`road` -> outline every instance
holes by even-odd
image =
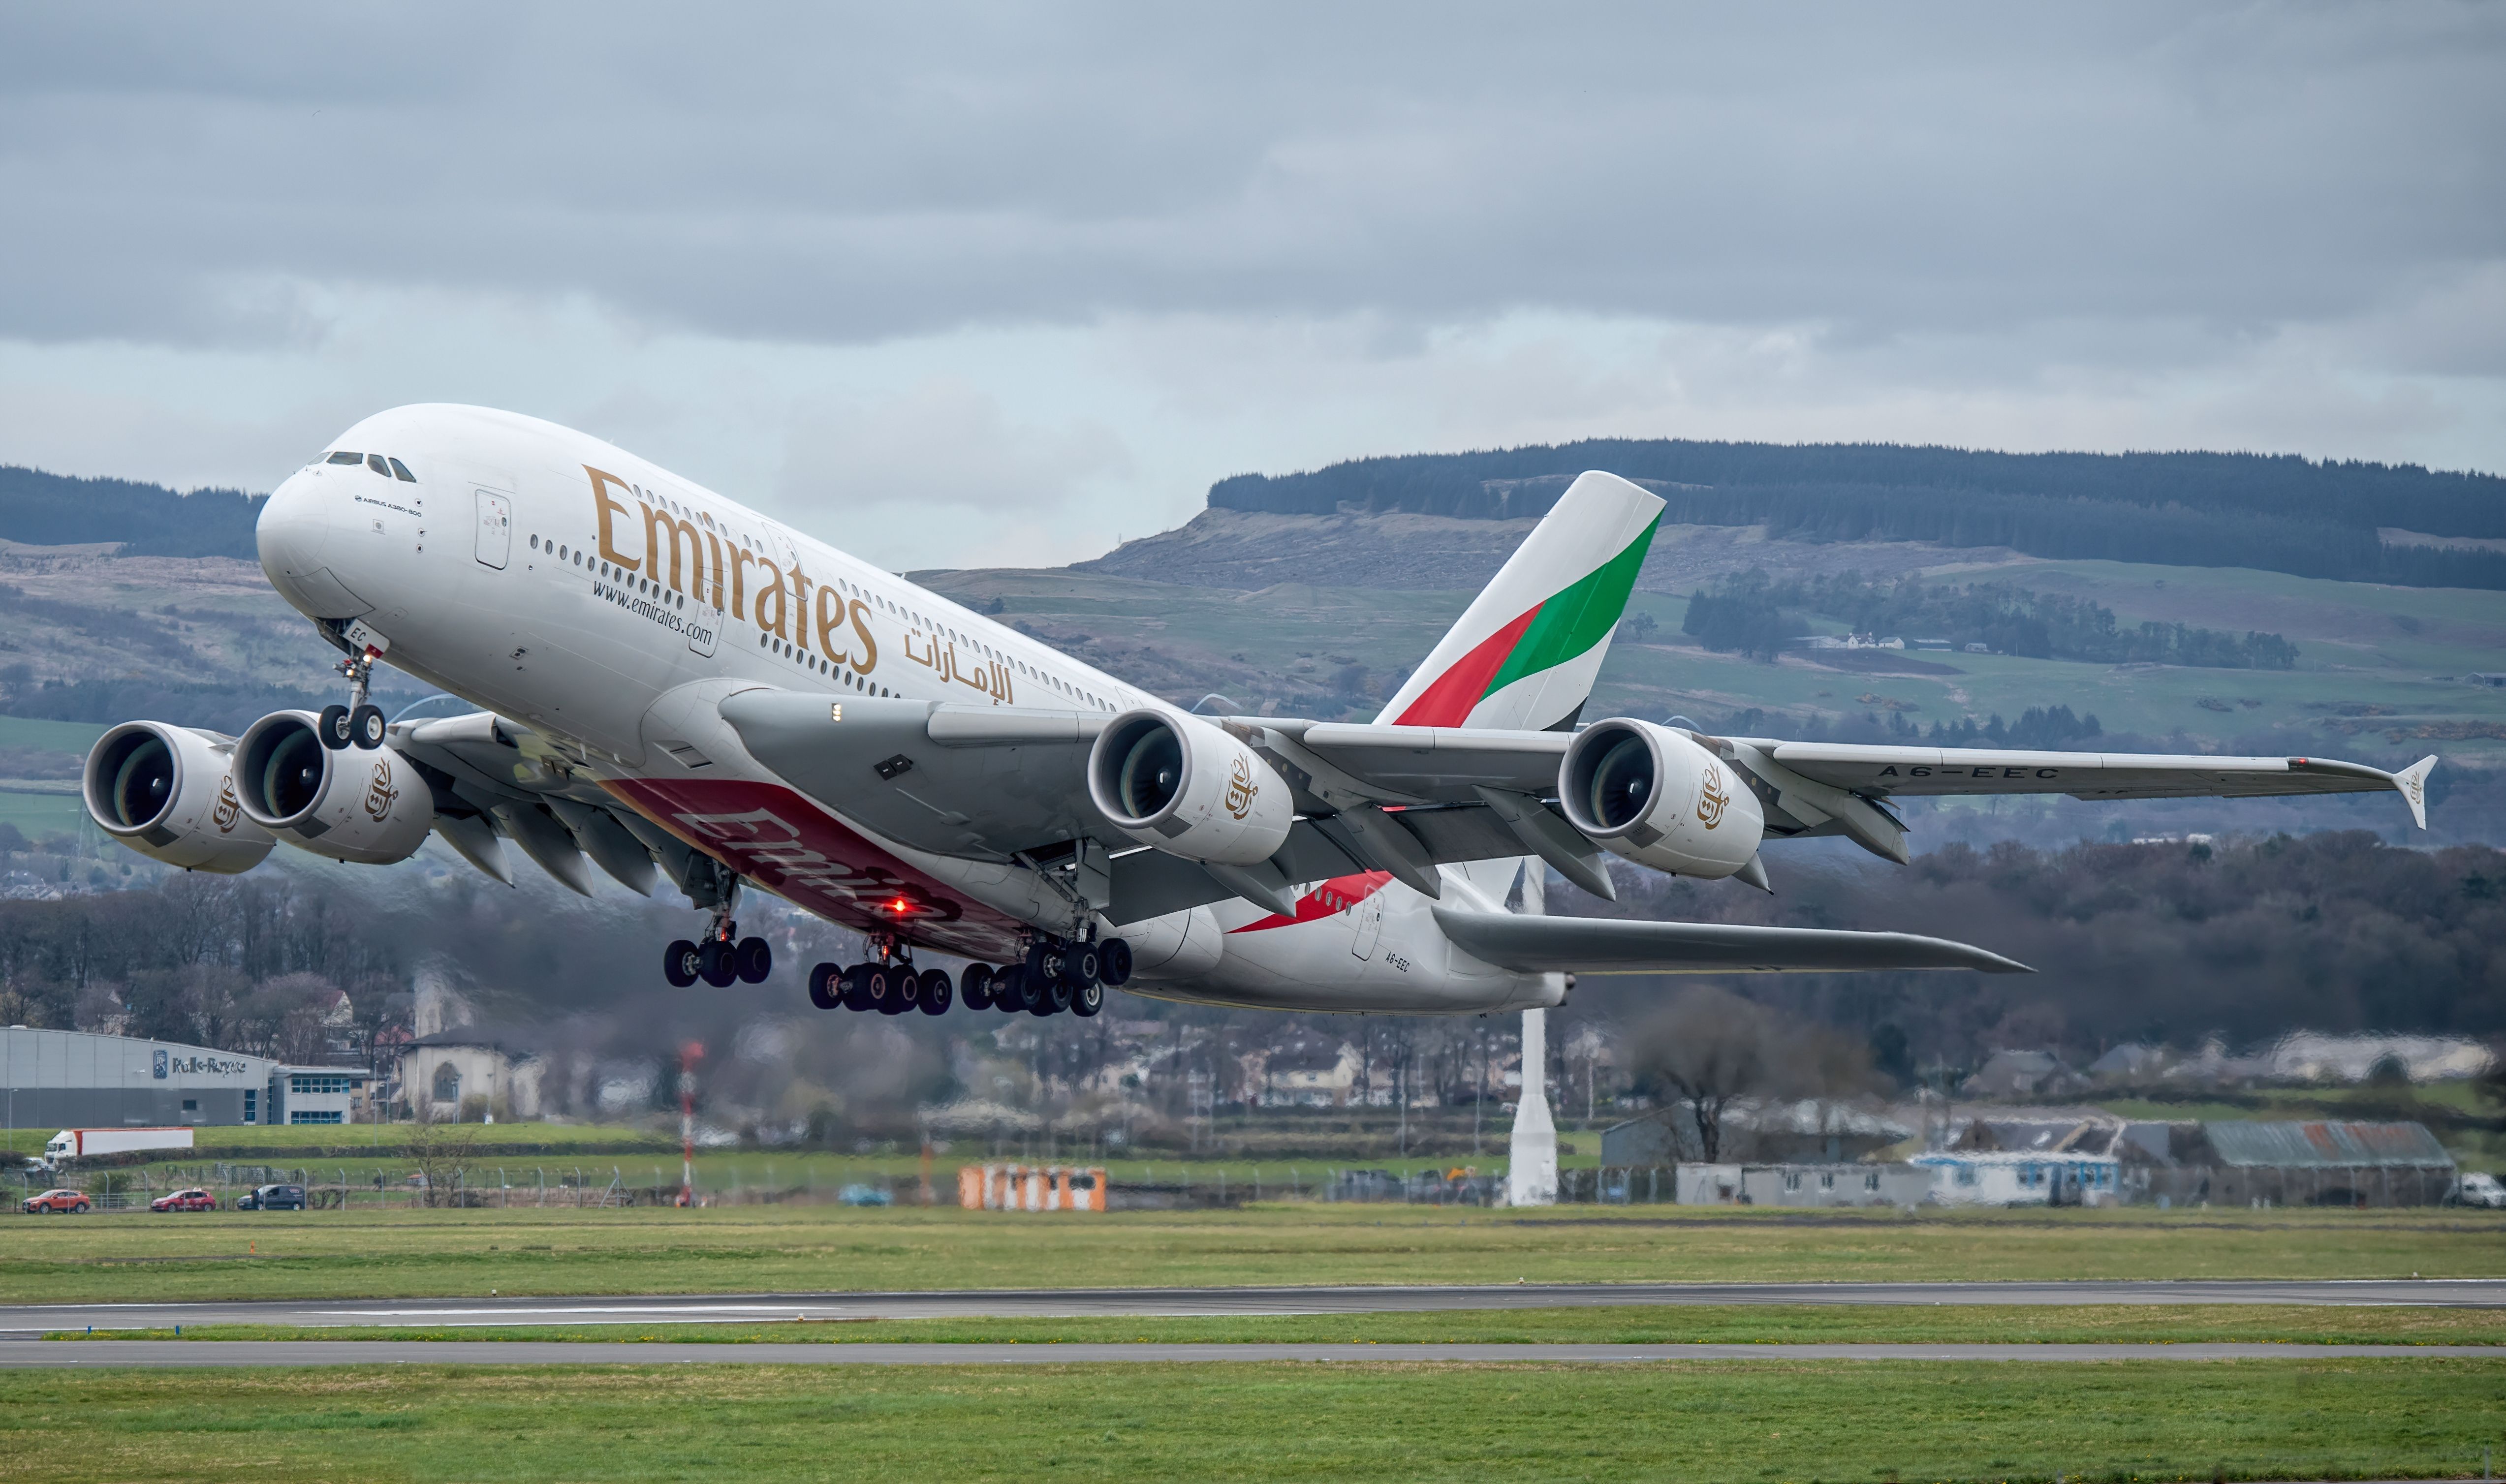
[[[61,1367],[332,1366],[365,1364],[734,1364],[905,1365],[1249,1362],[1570,1362],[1837,1360],[2065,1362],[2134,1360],[2203,1361],[2255,1360],[2456,1359],[2506,1361],[2506,1347],[2365,1345],[2328,1346],[2222,1343],[2154,1344],[1262,1344],[1092,1343],[1047,1344],[733,1343],[729,1344],[480,1341],[0,1341],[0,1369]]]
[[[2506,1307],[2506,1279],[2453,1280],[2092,1282],[2057,1283],[1542,1284],[1501,1286],[1045,1290],[540,1297],[460,1297],[397,1300],[292,1299],[213,1302],[0,1306],[0,1339],[77,1329],[155,1329],[197,1325],[425,1327],[532,1325],[740,1323],[806,1320],[1118,1316],[1140,1318],[1378,1313],[1456,1310],[1686,1304],[2099,1305],[2267,1304]]]

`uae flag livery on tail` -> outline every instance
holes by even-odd
[[[1571,728],[1589,696],[1665,507],[1663,500],[1624,478],[1597,471],[1580,476],[1378,716],[1381,724],[1531,730]]]

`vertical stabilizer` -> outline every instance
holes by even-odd
[[[1379,724],[1536,730],[1571,726],[1588,698],[1665,504],[1659,497],[1612,474],[1589,472],[1579,477],[1377,718]]]

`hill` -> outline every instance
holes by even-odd
[[[1667,522],[1707,526],[1764,526],[1771,536],[1807,542],[1918,541],[1953,548],[1998,547],[2040,557],[2253,568],[2301,576],[2418,585],[2506,588],[2506,480],[2488,474],[2434,472],[2415,466],[2219,452],[2013,454],[1934,446],[1712,442],[1682,440],[1593,440],[1559,445],[1363,459],[1285,476],[1241,475],[1218,481],[1208,492],[1210,509],[1299,515],[1395,512],[1471,519],[1519,519],[1545,513],[1577,473],[1603,468],[1645,484],[1668,501]]]
[[[0,540],[45,548],[115,543],[131,555],[256,558],[254,525],[262,497],[234,489],[197,489],[186,495],[157,484],[119,479],[65,477],[20,466],[0,466]]]

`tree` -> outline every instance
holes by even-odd
[[[1667,1009],[1640,1026],[1635,1034],[1633,1063],[1639,1084],[1681,1105],[1694,1127],[1702,1158],[1709,1163],[1720,1160],[1725,1114],[1736,1100],[1760,1092],[1771,1084],[1768,1016],[1758,1007],[1723,989],[1707,986],[1689,990]]]
[[[405,1142],[409,1159],[415,1165],[422,1188],[424,1204],[430,1208],[452,1203],[450,1191],[458,1185],[474,1149],[479,1128],[475,1125],[451,1125],[424,1121],[412,1125]]]

